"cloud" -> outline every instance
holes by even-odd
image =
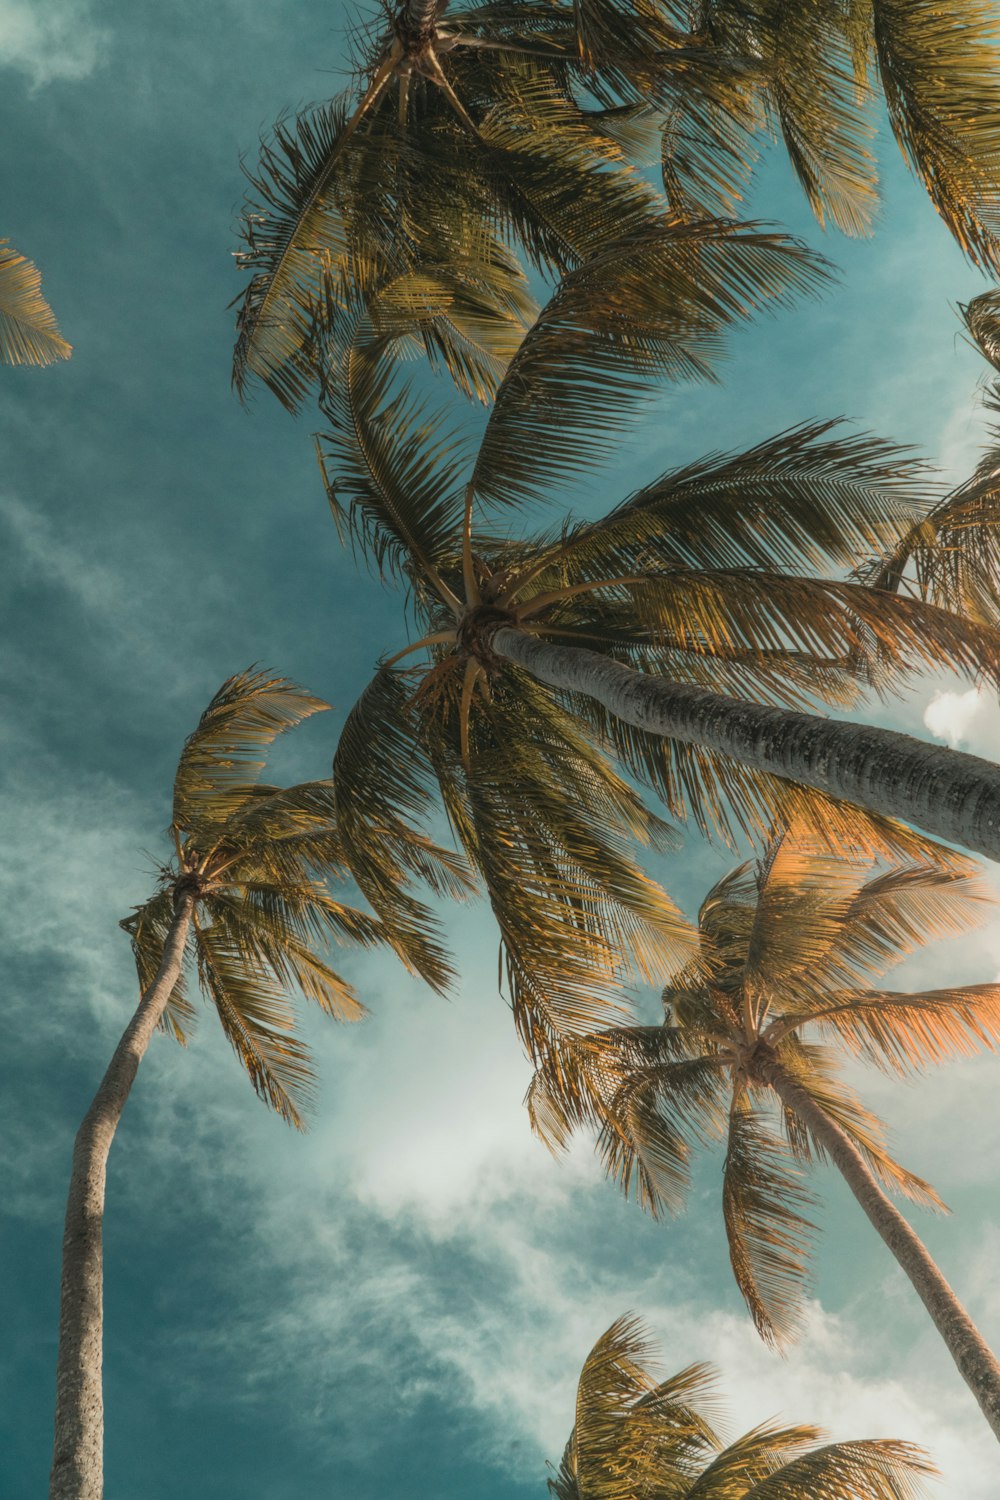
[[[78,80],[89,76],[104,59],[111,33],[94,22],[86,0],[45,0],[44,6],[31,0],[0,0],[0,64],[25,73],[35,89],[57,80]]]
[[[995,705],[982,688],[972,688],[964,692],[938,690],[923,714],[923,724],[936,738],[946,740],[952,749],[968,743],[971,738],[982,739],[987,735],[986,722],[990,720],[990,737],[996,746],[996,729],[1000,724]]]

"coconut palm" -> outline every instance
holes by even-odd
[[[897,993],[880,987],[887,967],[934,938],[964,934],[990,907],[973,869],[909,863],[875,869],[872,859],[846,849],[831,855],[797,829],[775,839],[761,863],[743,865],[716,884],[700,907],[698,953],[664,990],[665,1025],[608,1032],[577,1041],[562,1067],[585,1066],[591,1085],[600,1077],[604,1095],[600,1111],[567,1107],[563,1081],[537,1074],[531,1093],[535,1123],[552,1146],[561,1145],[573,1125],[599,1114],[599,1149],[610,1175],[655,1213],[683,1203],[692,1147],[714,1140],[726,1141],[722,1208],[735,1278],[761,1335],[778,1344],[795,1333],[813,1235],[802,1169],[815,1159],[833,1161],[918,1294],[993,1430],[1000,1439],[1000,1367],[917,1235],[886,1194],[886,1188],[940,1208],[935,1191],[889,1156],[882,1125],[839,1074],[845,1055],[904,1077],[1000,1043],[1000,983]]]
[[[733,304],[733,252],[767,256],[769,244],[726,235],[713,245],[696,226],[690,262],[676,230],[570,274],[531,330],[508,369],[477,450],[395,383],[374,339],[359,338],[346,349],[324,398],[331,429],[320,447],[334,513],[382,573],[400,575],[410,588],[417,639],[385,660],[349,719],[335,759],[338,810],[356,877],[364,890],[368,844],[375,869],[387,812],[429,812],[437,788],[465,850],[483,877],[503,934],[513,1006],[523,1038],[538,1055],[587,1024],[588,1008],[610,998],[599,978],[639,934],[638,973],[653,961],[646,916],[675,944],[684,941],[674,911],[637,882],[628,842],[663,843],[664,833],[608,764],[608,752],[662,797],[672,817],[692,816],[705,832],[759,834],[777,818],[806,817],[835,837],[861,837],[890,852],[926,847],[899,820],[1000,853],[999,823],[975,825],[975,803],[1000,782],[995,766],[877,728],[801,710],[856,707],[866,690],[889,691],[926,667],[997,673],[1000,633],[925,603],[838,577],[865,555],[882,554],[927,507],[924,476],[904,454],[875,439],[846,437],[819,423],[780,435],[742,454],[716,455],[660,477],[593,522],[571,524],[524,543],[480,527],[478,515],[538,500],[604,455],[655,369],[689,368],[703,359],[707,337]],[[604,692],[611,687],[669,699],[676,717],[662,729]],[[656,323],[649,305],[686,276],[688,295]],[[924,783],[894,773],[906,753],[936,773]],[[626,308],[645,332],[630,342],[620,336]],[[757,761],[745,743],[761,722],[768,730]],[[964,776],[970,791],[964,802],[951,793]]]
[[[53,312],[41,293],[41,275],[34,264],[10,246],[8,241],[0,239],[0,362],[8,364],[46,365],[70,357],[71,347],[60,335]]]
[[[726,1446],[713,1429],[715,1372],[705,1364],[691,1365],[664,1381],[655,1381],[646,1364],[656,1354],[639,1320],[624,1316],[611,1325],[587,1356],[578,1385],[573,1428],[559,1468],[547,1487],[556,1500],[635,1500],[641,1496],[678,1500],[817,1500],[915,1500],[924,1492],[921,1480],[937,1473],[921,1449],[893,1440],[867,1440],[822,1444],[822,1431],[810,1426],[783,1427],[774,1422],[763,1423]]]
[[[616,0],[547,4],[510,0],[462,9],[414,0],[386,17],[364,48],[360,89],[278,125],[263,150],[244,217],[242,264],[254,273],[240,300],[234,377],[241,391],[257,375],[288,405],[297,405],[314,381],[314,344],[353,296],[372,301],[385,282],[406,287],[411,331],[468,386],[467,345],[480,366],[472,390],[484,397],[516,329],[521,283],[503,243],[516,240],[532,266],[560,276],[622,233],[671,211],[687,219],[733,215],[745,193],[762,136],[780,136],[815,214],[851,234],[868,232],[878,202],[873,149],[878,79],[899,146],[961,247],[976,264],[1000,268],[996,197],[1000,104],[996,21],[988,0],[930,5],[922,0],[697,0],[623,5]],[[663,161],[663,195],[636,173],[652,159]]]
[[[260,752],[281,733],[327,705],[283,679],[250,670],[230,679],[217,692],[182,750],[174,785],[170,862],[161,869],[156,893],[121,924],[133,940],[141,997],[76,1136],[64,1234],[55,1445],[50,1495],[56,1500],[98,1500],[102,1492],[102,1228],[107,1157],[137,1070],[157,1026],[185,1042],[194,1013],[186,992],[186,964],[193,959],[198,981],[259,1097],[287,1121],[301,1129],[315,1079],[308,1051],[294,1033],[294,991],[337,1020],[356,1021],[365,1011],[352,988],[322,956],[330,941],[367,946],[392,942],[412,966],[440,987],[449,975],[445,954],[423,921],[424,911],[405,891],[406,876],[417,873],[456,895],[465,882],[458,862],[417,835],[387,841],[382,883],[397,890],[402,925],[391,935],[375,917],[333,898],[326,883],[345,874],[343,842],[335,821],[333,787],[325,780],[284,788],[259,783]]]

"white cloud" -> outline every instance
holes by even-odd
[[[982,688],[972,688],[964,692],[938,690],[924,711],[923,724],[936,738],[946,740],[952,748],[956,748],[962,743],[967,743],[974,734],[978,737],[977,731],[981,731],[982,722],[989,709],[995,706]]]
[[[36,88],[57,80],[78,80],[92,73],[106,55],[110,33],[93,20],[87,0],[4,0],[0,0],[0,65],[14,68],[26,74]]]

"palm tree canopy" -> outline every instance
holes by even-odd
[[[559,276],[630,230],[671,213],[693,220],[733,215],[745,194],[762,138],[780,137],[817,218],[852,234],[869,232],[878,201],[874,150],[878,80],[898,144],[962,249],[977,265],[1000,269],[995,183],[1000,111],[997,21],[988,0],[793,0],[678,0],[625,5],[609,0],[540,4],[535,0],[493,0],[471,8],[407,4],[369,38],[359,68],[360,98],[346,95],[280,123],[262,148],[243,219],[241,264],[253,274],[241,298],[234,377],[241,391],[257,375],[288,405],[298,405],[315,380],[315,346],[354,299],[370,307],[390,285],[398,319],[402,286],[408,331],[469,393],[488,399],[515,341],[527,298],[520,266],[504,247],[515,241],[533,267]],[[664,190],[654,189],[642,170],[659,159]]]
[[[477,450],[397,380],[376,339],[363,330],[342,350],[323,405],[331,426],[319,452],[336,521],[385,573],[398,575],[409,587],[419,640],[386,661],[351,714],[335,759],[338,810],[353,870],[367,896],[389,818],[428,815],[437,789],[467,855],[482,874],[503,934],[515,1016],[528,1046],[539,1056],[562,1034],[592,1030],[627,980],[645,977],[689,941],[675,908],[635,864],[629,845],[661,846],[670,833],[612,767],[608,751],[663,798],[670,813],[725,837],[766,829],[775,818],[806,817],[833,838],[861,837],[891,853],[928,847],[904,827],[717,756],[621,725],[588,698],[553,692],[489,651],[489,631],[500,623],[597,650],[649,672],[787,707],[853,705],[867,688],[887,691],[927,666],[995,672],[1000,661],[1000,635],[927,604],[836,577],[861,556],[883,553],[928,510],[924,472],[905,452],[872,437],[846,437],[831,424],[804,425],[739,454],[714,455],[656,479],[596,520],[519,542],[476,525],[476,506],[498,515],[547,492],[605,453],[624,415],[646,396],[653,375],[712,357],[714,340],[750,290],[775,295],[800,281],[804,265],[769,236],[682,227],[637,238],[629,250],[572,272],[544,309],[507,370]],[[605,329],[638,301],[645,338],[611,338]],[[691,277],[648,274],[678,264]],[[403,659],[420,648],[428,660],[417,668]]]
[[[288,681],[251,669],[227,680],[213,698],[182,751],[176,772],[170,833],[175,855],[161,870],[158,891],[120,924],[131,936],[141,990],[146,990],[157,970],[180,895],[194,894],[194,952],[198,982],[260,1097],[287,1120],[300,1127],[314,1081],[308,1050],[294,1033],[293,992],[297,991],[339,1021],[359,1020],[365,1010],[351,986],[327,962],[324,953],[330,944],[393,945],[410,967],[441,988],[451,974],[428,911],[405,889],[409,876],[419,875],[455,896],[469,889],[462,863],[409,828],[384,841],[385,860],[380,871],[386,893],[408,908],[409,924],[397,929],[331,895],[328,884],[348,876],[343,837],[336,820],[336,792],[330,780],[283,787],[262,783],[263,753],[279,734],[329,706]],[[183,974],[169,1001],[162,1025],[183,1043],[195,1017]]]
[[[692,1149],[711,1140],[726,1141],[722,1203],[734,1274],[761,1334],[779,1343],[795,1332],[813,1233],[802,1169],[824,1152],[795,1114],[777,1104],[757,1065],[773,1058],[848,1137],[881,1184],[926,1204],[941,1207],[932,1187],[903,1168],[888,1152],[883,1125],[838,1074],[845,1054],[902,1076],[1000,1044],[1000,984],[987,984],[918,992],[893,992],[881,984],[888,968],[930,940],[963,933],[990,910],[988,896],[971,866],[904,863],[879,867],[866,852],[830,854],[800,828],[775,839],[760,863],[741,865],[712,888],[699,910],[699,953],[664,989],[664,1026],[610,1030],[577,1041],[574,1065],[603,1080],[603,1101],[588,1117],[600,1127],[599,1148],[609,1173],[655,1213],[680,1207],[686,1191]],[[551,1145],[559,1146],[588,1113],[565,1108],[566,1088],[541,1072],[531,1093],[534,1122]]]
[[[0,239],[0,363],[12,364],[45,365],[70,357],[71,347],[60,335],[53,311],[41,293],[41,274],[34,264],[10,246],[8,241]]]
[[[578,1385],[574,1426],[557,1474],[547,1484],[555,1500],[633,1500],[654,1496],[663,1500],[816,1500],[917,1500],[924,1492],[921,1480],[937,1473],[921,1449],[889,1439],[822,1444],[823,1433],[811,1426],[784,1427],[769,1421],[725,1445],[714,1429],[716,1374],[709,1365],[693,1365],[660,1382],[646,1368],[655,1352],[639,1320],[624,1316],[611,1325],[586,1357]]]

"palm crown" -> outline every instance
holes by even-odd
[[[331,781],[313,781],[285,788],[260,783],[261,751],[280,734],[328,705],[285,680],[250,670],[227,680],[215,695],[182,751],[175,779],[171,827],[174,857],[161,873],[158,892],[121,923],[132,939],[141,990],[146,991],[156,973],[178,902],[186,894],[194,897],[194,954],[198,981],[258,1094],[285,1119],[300,1127],[314,1080],[308,1050],[294,1034],[293,992],[297,991],[337,1020],[354,1021],[365,1013],[351,985],[322,956],[330,943],[370,946],[392,942],[413,967],[441,986],[449,976],[444,951],[419,919],[422,907],[409,908],[410,922],[392,934],[375,917],[332,897],[327,882],[347,876],[344,844],[335,819],[335,792]],[[406,829],[387,849],[380,875],[407,910],[407,878],[417,872],[456,894],[467,885],[457,860]],[[194,1015],[182,976],[171,996],[161,1024],[184,1042]]]
[[[881,1439],[820,1445],[823,1434],[811,1426],[783,1427],[768,1421],[725,1445],[714,1431],[715,1374],[709,1365],[693,1365],[660,1382],[646,1368],[655,1352],[639,1321],[626,1316],[613,1323],[586,1357],[578,1383],[574,1426],[557,1474],[548,1483],[555,1500],[636,1500],[639,1496],[668,1500],[814,1500],[914,1500],[924,1491],[920,1481],[936,1472],[918,1447]]]
[[[380,323],[419,339],[469,393],[489,397],[518,341],[530,302],[520,266],[507,247],[517,242],[534,268],[560,275],[630,232],[672,213],[690,220],[732,215],[745,192],[761,135],[780,136],[816,215],[853,234],[868,230],[877,202],[873,80],[880,79],[895,137],[964,251],[979,265],[1000,266],[991,174],[998,147],[997,27],[988,0],[929,5],[922,0],[771,0],[622,4],[614,0],[491,4],[456,11],[432,0],[410,0],[372,38],[363,57],[361,99],[346,95],[278,127],[263,149],[245,214],[241,263],[253,273],[241,300],[234,376],[240,389],[256,374],[288,405],[298,404],[317,377],[316,347],[352,303],[360,300]],[[657,191],[638,169],[659,159],[665,192]]]
[[[776,816],[808,816],[832,836],[859,834],[886,850],[925,848],[902,826],[713,753],[622,724],[583,694],[555,693],[495,654],[489,642],[497,625],[599,651],[650,672],[783,705],[848,705],[873,682],[885,690],[927,665],[996,669],[1000,636],[927,604],[835,577],[861,555],[884,552],[927,506],[914,496],[922,476],[905,454],[876,439],[843,437],[821,423],[787,432],[742,454],[716,455],[660,477],[596,520],[519,543],[478,527],[475,513],[531,502],[600,456],[656,371],[704,365],[738,298],[778,290],[790,270],[798,281],[804,266],[766,236],[697,238],[695,252],[677,229],[636,241],[628,255],[593,263],[568,277],[530,331],[507,372],[475,453],[394,381],[376,339],[360,337],[347,347],[324,404],[332,429],[320,447],[334,513],[384,572],[402,575],[410,587],[420,640],[386,660],[349,719],[335,762],[338,814],[359,883],[377,866],[387,817],[427,811],[435,784],[467,853],[483,876],[503,932],[516,1017],[530,1046],[586,1026],[621,984],[623,953],[641,978],[685,938],[674,909],[639,871],[628,852],[629,840],[661,846],[668,833],[608,763],[608,750],[664,799],[672,815],[691,813],[706,831],[762,830]],[[629,319],[644,334],[628,341],[604,331]],[[428,664],[412,668],[403,658],[425,650]]]
[[[608,1171],[652,1211],[676,1210],[685,1195],[692,1148],[716,1139],[726,1141],[722,1204],[734,1275],[761,1334],[779,1342],[794,1332],[814,1230],[806,1217],[811,1199],[802,1181],[802,1166],[827,1155],[828,1145],[774,1083],[784,1077],[851,1141],[876,1180],[919,1201],[941,1207],[934,1190],[898,1164],[887,1151],[883,1126],[839,1074],[843,1058],[858,1058],[903,1077],[1000,1042],[1000,984],[899,993],[875,987],[888,967],[929,940],[966,931],[987,909],[985,892],[969,868],[903,864],[877,870],[870,859],[844,850],[832,856],[798,830],[775,840],[761,863],[740,866],[711,889],[698,914],[698,955],[664,989],[664,1026],[611,1031],[577,1042],[592,1078],[603,1077],[599,1148]],[[538,1074],[531,1095],[535,1125],[556,1146],[585,1114],[565,1110],[566,1088]]]

